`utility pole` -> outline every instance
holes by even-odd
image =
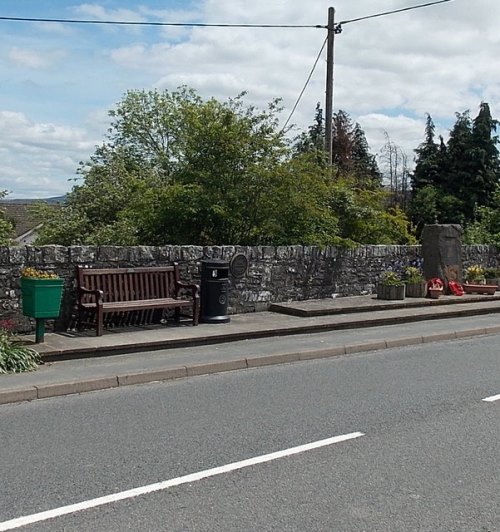
[[[325,150],[328,155],[328,164],[331,166],[333,162],[333,137],[332,133],[333,109],[333,96],[334,74],[334,42],[336,29],[335,26],[335,9],[331,6],[328,11],[328,23],[327,28],[328,32],[327,39],[327,61],[326,84],[325,120]]]

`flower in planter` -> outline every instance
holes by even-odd
[[[404,278],[407,284],[417,284],[423,282],[425,280],[421,270],[417,267],[413,266],[409,266],[405,269],[404,274]]]
[[[380,277],[377,287],[377,298],[387,300],[401,300],[405,298],[405,284],[399,275],[393,271],[385,271]]]
[[[421,269],[415,266],[407,266],[404,272],[404,280],[406,284],[406,297],[413,297],[422,298],[426,296],[427,288],[426,282]]]
[[[32,267],[26,267],[21,270],[21,278],[40,279],[59,279],[58,275],[55,273],[37,269]]]
[[[465,272],[465,276],[466,282],[476,284],[480,284],[485,282],[485,269],[481,265],[475,264],[466,268]]]
[[[401,278],[396,272],[392,271],[385,271],[381,276],[379,282],[380,285],[385,286],[403,286],[404,284],[403,280]]]

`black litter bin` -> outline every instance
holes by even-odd
[[[201,306],[200,321],[203,323],[226,323],[230,321],[230,317],[227,315],[229,282],[229,262],[219,259],[207,259],[201,261]]]

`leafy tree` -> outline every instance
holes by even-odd
[[[0,208],[0,246],[7,246],[11,244],[14,227],[12,223],[6,219],[4,210]],[[0,201],[7,196],[7,191],[3,190],[0,190]]]
[[[112,121],[105,143],[98,147],[89,161],[81,164],[78,172],[82,179],[68,195],[66,203],[61,209],[48,211],[43,205],[37,206],[45,221],[37,243],[137,245],[190,244],[207,245],[236,243],[243,245],[270,244],[340,244],[374,237],[377,219],[388,219],[387,226],[400,228],[389,231],[386,240],[399,241],[406,230],[399,218],[385,212],[380,201],[371,202],[361,196],[355,178],[348,184],[332,183],[330,170],[318,156],[320,151],[292,149],[278,123],[279,102],[274,100],[264,112],[243,104],[243,95],[223,103],[213,99],[203,100],[193,90],[182,88],[175,92],[129,91],[110,114]],[[333,201],[338,190],[347,186],[351,188],[353,216],[359,216],[354,235],[349,235],[343,216],[345,212]],[[316,128],[309,131],[311,146],[317,145],[322,134],[322,118],[318,107]],[[364,135],[354,127],[361,160],[368,152],[362,142]],[[371,225],[367,231],[362,227],[367,219]]]
[[[491,244],[500,246],[500,185],[497,185],[491,201],[491,206],[486,206],[478,207],[475,214],[475,218],[474,222],[468,225],[464,232],[464,241],[469,244]]]
[[[327,181],[323,170],[312,157],[305,155],[292,160],[284,135],[278,127],[277,114],[280,110],[278,102],[272,102],[266,112],[243,106],[242,96],[223,104],[213,99],[204,101],[191,90],[182,88],[175,93],[134,91],[128,93],[110,114],[113,121],[106,143],[99,147],[89,162],[81,165],[79,172],[84,180],[69,193],[65,206],[56,213],[38,205],[45,219],[38,243],[153,244],[177,243],[210,244],[236,243],[243,244],[272,243],[319,243],[335,237],[335,221],[328,204]]]
[[[415,237],[410,233],[408,220],[404,212],[398,208],[386,208],[390,194],[383,189],[373,190],[364,190],[353,187],[349,180],[341,180],[334,185],[332,196],[332,207],[338,216],[340,232],[339,236],[352,243],[369,244],[410,244],[415,243]]]

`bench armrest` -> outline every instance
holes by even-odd
[[[77,287],[78,293],[78,299],[80,303],[85,295],[89,295],[95,297],[95,301],[97,305],[102,305],[104,296],[102,290],[94,290],[88,289],[84,287]]]
[[[192,297],[195,298],[199,297],[199,292],[200,288],[199,285],[195,284],[186,283],[186,282],[178,281],[176,284],[178,290],[180,288],[190,290],[192,294]]]

